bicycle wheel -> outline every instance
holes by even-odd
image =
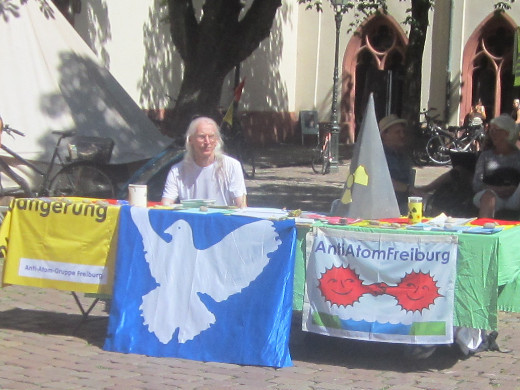
[[[318,145],[318,146],[312,149],[312,156],[311,163],[312,169],[314,173],[321,173],[323,164],[324,156],[323,151],[321,145]]]
[[[438,134],[428,140],[426,147],[426,151],[431,161],[436,164],[440,165],[444,165],[450,163],[450,157],[449,153],[450,149],[450,145],[454,145],[454,140],[450,136],[442,134]]]
[[[97,165],[87,162],[80,162],[67,165],[58,172],[50,182],[49,191],[49,196],[74,196],[107,199],[114,198],[115,192],[111,179]]]
[[[330,171],[330,166],[331,158],[330,158],[328,149],[322,154],[324,155],[322,163],[321,172],[322,175],[328,174]]]
[[[323,150],[322,154],[323,156],[322,163],[321,172],[323,175],[328,173],[330,172],[330,168],[332,157],[330,147],[330,138],[326,138],[324,142]]]

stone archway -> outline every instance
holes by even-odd
[[[513,98],[518,96],[520,89],[513,87],[512,61],[514,38],[514,32],[517,24],[506,14],[497,15],[491,14],[478,26],[468,40],[463,53],[460,121],[462,122],[467,113],[471,111],[471,107],[480,98],[486,109],[488,119],[498,115],[503,112],[507,113],[511,112]]]
[[[404,63],[404,56],[408,40],[405,33],[395,19],[388,15],[377,15],[369,18],[360,26],[347,45],[343,60],[341,109],[343,122],[347,124],[347,141],[351,143],[355,142],[358,127],[359,127],[369,94],[374,92],[377,119],[389,113],[395,113],[400,114],[402,103],[399,89],[402,84],[402,71]]]

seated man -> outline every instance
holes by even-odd
[[[423,186],[414,186],[415,178],[413,174],[412,163],[407,152],[406,135],[406,120],[401,119],[394,114],[392,114],[382,119],[379,123],[379,127],[384,150],[392,182],[400,210],[402,215],[407,215],[407,200],[408,196],[418,196],[430,198],[432,194],[439,190],[451,188],[452,183],[466,184],[465,188],[469,190],[472,171],[467,172],[463,166],[454,166],[454,169],[440,176],[430,183]],[[432,202],[426,198],[424,203],[429,209],[428,214],[432,213],[436,214],[445,210],[450,214],[458,214],[459,205],[452,205],[469,196],[465,193],[458,191],[456,195],[461,195],[463,198],[450,194],[451,204],[450,208],[442,211],[436,204],[432,210]],[[461,207],[464,211],[468,206],[460,204]],[[443,208],[448,205],[443,198]]]
[[[392,114],[383,118],[379,123],[379,128],[384,151],[397,200],[401,214],[406,216],[407,212],[407,199],[413,187],[412,162],[406,150],[406,127],[407,121],[398,117],[397,115]]]
[[[222,152],[223,142],[217,123],[212,119],[205,117],[198,117],[191,122],[185,136],[186,153],[182,161],[172,166],[167,178],[161,202],[166,205],[190,199],[211,199],[216,201],[215,205],[226,206],[246,207],[246,191],[245,182],[241,165],[236,159],[226,155]]]

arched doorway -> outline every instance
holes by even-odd
[[[378,119],[390,113],[400,114],[402,106],[401,94],[404,71],[404,54],[408,42],[404,32],[396,21],[390,15],[378,15],[370,18],[361,26],[348,43],[343,62],[342,111],[345,121],[348,125],[348,140],[354,143],[358,130],[363,118],[364,112],[370,93],[374,94],[376,114]]]
[[[510,113],[512,109],[512,102],[515,97],[519,97],[520,88],[513,86],[512,62],[514,38],[514,33],[516,25],[512,19],[505,14],[496,15],[492,14],[480,24],[467,41],[463,56],[462,77],[462,91],[460,118],[461,123],[474,104],[481,98],[486,109],[487,117],[492,118],[502,113]]]

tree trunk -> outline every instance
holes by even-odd
[[[206,115],[220,121],[218,109],[223,83],[227,74],[238,64],[251,55],[263,40],[269,36],[272,24],[277,10],[281,5],[281,0],[254,0],[245,14],[241,14],[243,5],[241,0],[208,0],[204,3],[200,20],[196,18],[192,0],[168,0],[170,29],[174,44],[184,63],[184,75],[175,106],[168,120],[167,133],[172,136],[183,134],[193,115]]]
[[[416,135],[416,129],[419,121],[419,117],[421,97],[422,63],[426,34],[428,26],[428,13],[432,6],[431,0],[412,0],[411,14],[411,21],[409,39],[409,43],[406,51],[405,60],[405,76],[403,92],[403,110],[402,114],[403,118],[407,120],[412,130],[412,135]]]

